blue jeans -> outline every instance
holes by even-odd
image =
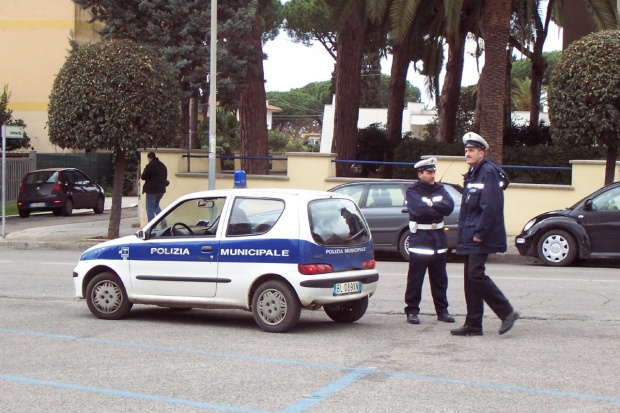
[[[159,203],[162,198],[164,194],[162,193],[146,193],[146,208],[147,218],[149,222],[158,214],[162,211],[161,210]]]

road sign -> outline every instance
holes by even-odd
[[[2,125],[2,137],[8,139],[12,138],[15,139],[22,139],[24,134],[24,127],[22,126],[16,126]]]

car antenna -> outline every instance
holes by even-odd
[[[451,162],[449,166],[441,177],[438,182],[442,182],[443,178],[445,175],[449,170],[454,163],[455,162]]]

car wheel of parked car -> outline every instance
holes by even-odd
[[[60,208],[56,208],[52,210],[53,215],[56,216],[61,216],[62,214],[62,210]]]
[[[301,309],[301,304],[294,290],[287,284],[278,280],[271,280],[260,285],[255,292],[252,299],[252,310],[255,321],[261,329],[268,332],[281,333],[295,326],[300,317]]]
[[[73,209],[73,202],[71,198],[67,198],[63,207],[62,208],[62,215],[64,216],[68,216],[72,215]]]
[[[129,301],[124,285],[116,274],[109,272],[104,272],[94,277],[88,284],[86,291],[86,299],[88,307],[93,315],[101,319],[116,320],[124,318],[129,312],[134,304]]]
[[[540,239],[538,243],[538,256],[546,265],[553,266],[568,266],[574,261],[577,255],[577,245],[573,237],[568,232],[561,230],[552,230],[545,233]]]
[[[408,250],[409,244],[409,231],[406,231],[399,237],[398,250],[405,261],[409,262],[409,254]]]
[[[97,203],[93,210],[95,214],[100,214],[104,212],[104,208],[105,202],[104,198],[101,196],[100,196],[97,201]]]
[[[31,212],[30,210],[21,209],[17,212],[19,212],[19,216],[22,218],[28,218],[30,216]]]
[[[324,307],[324,311],[333,321],[341,323],[352,323],[360,319],[365,314],[368,304],[368,298],[367,296],[360,299],[352,301],[326,305]]]

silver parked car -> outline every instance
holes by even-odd
[[[373,237],[374,249],[378,251],[398,251],[405,260],[409,261],[408,245],[409,231],[408,227],[409,217],[405,204],[405,194],[408,187],[415,181],[411,180],[367,180],[343,184],[330,189],[329,191],[349,195],[354,199],[360,208],[370,228]],[[456,249],[458,238],[458,218],[461,204],[462,186],[441,182],[452,197],[455,203],[454,212],[444,220],[449,250]]]

